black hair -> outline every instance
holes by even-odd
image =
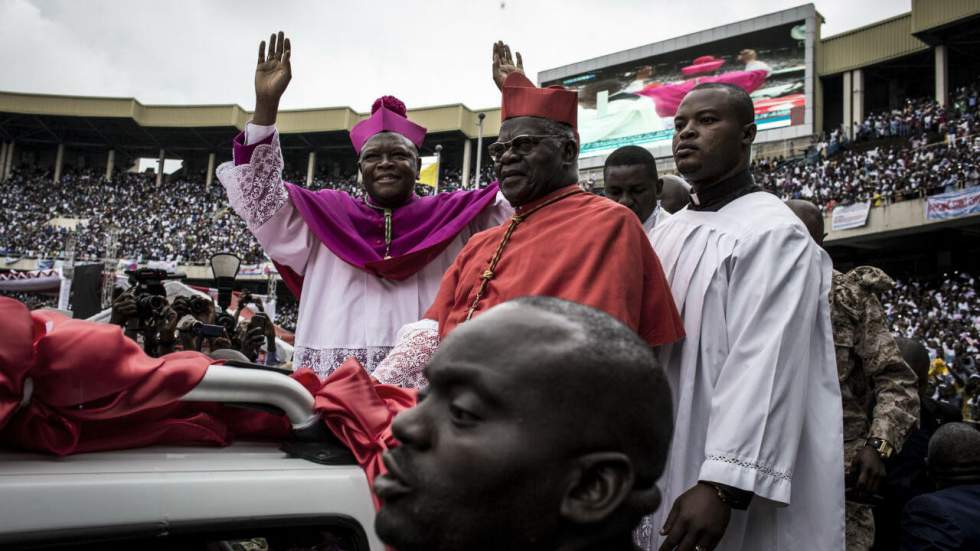
[[[754,104],[749,94],[742,88],[733,84],[717,82],[700,83],[693,88],[691,92],[699,90],[723,90],[727,92],[729,100],[741,124],[748,124],[754,122],[755,115]]]
[[[980,433],[970,424],[959,422],[945,424],[938,428],[928,442],[928,466],[931,474],[940,486],[945,486],[968,480],[974,484],[980,476]]]
[[[930,361],[929,355],[923,343],[919,340],[899,336],[894,338],[903,358],[909,366],[915,372],[918,377],[928,377],[928,372]]]
[[[607,158],[604,164],[604,173],[609,167],[618,166],[630,166],[641,165],[645,167],[650,178],[655,181],[659,178],[655,158],[646,148],[634,145],[627,145],[619,148],[612,152]]]

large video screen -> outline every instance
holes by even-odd
[[[754,101],[757,125],[760,131],[804,124],[806,100],[805,40],[806,36],[804,20],[678,50],[549,82],[542,82],[543,86],[558,84],[579,91],[578,118],[582,157],[607,154],[618,147],[633,144],[647,146],[669,143],[673,134],[673,117],[680,102],[690,89],[702,82],[721,82],[737,85],[749,92]]]

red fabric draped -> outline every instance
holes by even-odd
[[[398,445],[391,432],[392,422],[396,414],[415,405],[417,400],[417,391],[390,385],[380,384],[367,373],[355,358],[350,358],[321,383],[313,370],[303,369],[294,374],[294,378],[303,384],[315,394],[315,409],[333,434],[350,449],[372,485],[375,478],[386,471],[381,459],[383,452]],[[380,505],[376,497],[372,494],[376,506]]]
[[[156,359],[148,356],[116,326],[72,319],[54,312],[30,311],[20,302],[0,296],[0,441],[0,445],[61,455],[163,444],[228,445],[234,437],[281,439],[289,437],[290,423],[280,416],[210,403],[179,402],[180,398],[195,387],[215,361],[198,352],[176,352]],[[326,425],[353,453],[371,483],[385,470],[379,456],[395,443],[390,427],[395,414],[416,404],[416,392],[378,383],[352,358],[323,381],[311,370],[300,370],[292,375],[315,396],[315,408]],[[28,377],[35,387],[25,406],[21,407]]]

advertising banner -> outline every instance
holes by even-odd
[[[980,187],[974,187],[963,190],[927,197],[926,219],[930,221],[954,218],[974,214],[980,214]]]
[[[839,206],[835,207],[832,213],[832,219],[831,230],[836,231],[857,228],[865,226],[868,220],[871,204],[870,200],[845,206]]]

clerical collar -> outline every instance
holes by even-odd
[[[746,194],[758,191],[763,191],[761,187],[755,184],[750,172],[747,169],[725,180],[719,182],[697,192],[691,192],[691,201],[689,210],[714,212],[719,210],[729,203]]]

